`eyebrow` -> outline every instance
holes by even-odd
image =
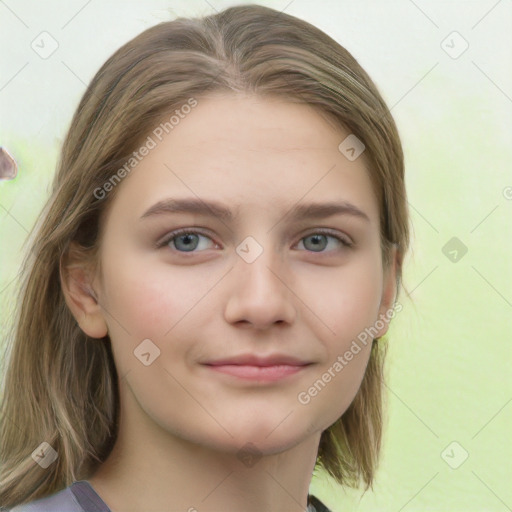
[[[163,214],[186,213],[208,216],[214,216],[224,221],[232,221],[236,214],[224,205],[216,201],[210,200],[203,200],[195,198],[187,198],[181,199],[169,198],[160,201],[149,208],[140,218],[141,220],[147,218]],[[355,205],[346,201],[336,202],[298,204],[292,207],[283,217],[289,216],[297,220],[326,218],[335,215],[348,215],[362,219],[369,222],[370,220],[369,216]]]

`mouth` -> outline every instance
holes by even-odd
[[[301,360],[294,357],[283,355],[277,355],[262,357],[249,354],[228,359],[219,360],[203,363],[203,365],[215,372],[223,374],[240,379],[251,381],[268,382],[273,382],[285,379],[303,371],[314,363],[307,361]]]
[[[287,377],[298,373],[309,365],[298,366],[284,365],[262,366],[238,365],[206,365],[214,371],[222,373],[239,378],[247,380],[270,382],[281,380]]]

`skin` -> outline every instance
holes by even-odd
[[[395,294],[395,257],[389,270],[381,266],[378,206],[362,156],[351,163],[337,148],[348,133],[334,127],[313,108],[276,99],[218,93],[198,100],[198,105],[125,177],[103,222],[100,255],[102,271],[92,276],[85,266],[71,265],[63,286],[67,303],[84,331],[95,339],[109,334],[120,380],[121,413],[119,435],[112,454],[88,480],[113,512],[171,510],[209,512],[222,510],[283,512],[306,510],[306,501],[321,434],[345,412],[359,389],[370,354],[370,342],[305,406],[296,396],[306,390],[346,352],[357,335],[392,307]],[[272,383],[246,381],[215,372],[201,362],[245,353],[270,354],[280,352],[314,363],[289,378]],[[160,200],[172,197],[213,199],[234,210],[234,220],[224,221],[215,216],[167,213],[140,219],[145,211]],[[298,222],[285,216],[296,203],[331,201],[349,201],[365,213],[369,220],[346,214]],[[189,239],[190,253],[181,237],[157,249],[154,244],[175,229],[201,227],[207,234]],[[261,255],[248,264],[235,250],[250,235],[264,249]],[[160,349],[160,356],[146,367],[133,352],[147,338]],[[350,249],[330,236],[320,237],[316,247],[311,239],[318,228],[329,228],[355,243]],[[250,442],[259,452],[257,463],[244,465],[238,454]],[[378,336],[388,331],[385,323]]]

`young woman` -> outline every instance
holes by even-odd
[[[65,141],[52,192],[26,260],[14,335],[6,359],[0,433],[0,505],[16,511],[235,511],[245,512],[324,511],[328,509],[308,491],[314,469],[324,469],[342,485],[371,487],[378,461],[382,428],[382,382],[385,347],[383,337],[400,304],[395,303],[409,237],[402,148],[395,124],[372,80],[349,53],[326,34],[298,18],[260,6],[246,4],[200,19],[179,19],[150,28],[120,48],[97,72],[77,109]]]

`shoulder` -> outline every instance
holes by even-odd
[[[71,492],[70,487],[68,487],[54,494],[25,504],[19,505],[9,511],[10,512],[84,512],[82,507],[77,503],[72,492]]]
[[[26,504],[20,505],[6,512],[110,512],[109,508],[104,502],[87,480],[80,480],[72,484],[68,487],[54,494]]]

